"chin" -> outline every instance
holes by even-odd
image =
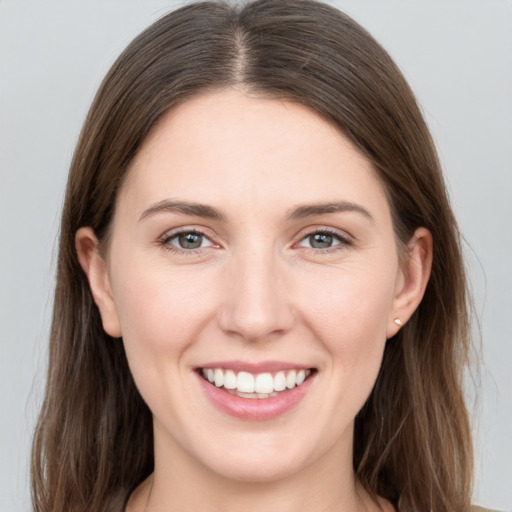
[[[193,450],[189,455],[199,461],[206,470],[228,480],[244,483],[265,484],[282,480],[299,473],[330,451],[331,445],[313,443],[306,437],[301,436],[287,428],[278,433],[279,427],[275,424],[270,432],[239,435],[232,433],[222,439],[218,433],[201,443],[194,443]]]
[[[279,452],[274,453],[263,460],[260,456],[251,459],[248,455],[241,460],[238,458],[226,458],[222,461],[216,461],[208,467],[218,475],[226,479],[242,483],[253,484],[266,484],[284,479],[299,472],[305,464],[304,461],[288,460],[283,460],[283,455]]]

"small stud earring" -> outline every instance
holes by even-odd
[[[399,318],[395,318],[397,319],[394,319],[394,323],[399,326],[402,326],[403,325],[401,320]]]

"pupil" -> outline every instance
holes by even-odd
[[[310,236],[310,241],[311,247],[316,248],[327,248],[331,246],[332,244],[332,239],[333,239],[332,235],[319,233]]]
[[[199,248],[202,242],[202,235],[191,233],[187,233],[179,236],[179,243],[182,248],[188,249],[192,249]]]

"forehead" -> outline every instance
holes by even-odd
[[[169,196],[227,207],[250,208],[269,207],[267,203],[337,200],[341,199],[374,204],[375,207],[388,207],[384,191],[370,163],[342,133],[309,108],[292,102],[250,96],[235,90],[224,90],[219,92],[197,96],[166,113],[149,134],[131,164],[120,195],[134,207],[164,199]]]

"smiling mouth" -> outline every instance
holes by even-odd
[[[316,371],[314,368],[306,369],[294,369],[283,371],[253,374],[245,371],[236,372],[230,369],[216,368],[200,368],[198,371],[202,378],[226,392],[242,398],[257,399],[265,399],[275,397],[302,385],[308,379],[312,373]]]

